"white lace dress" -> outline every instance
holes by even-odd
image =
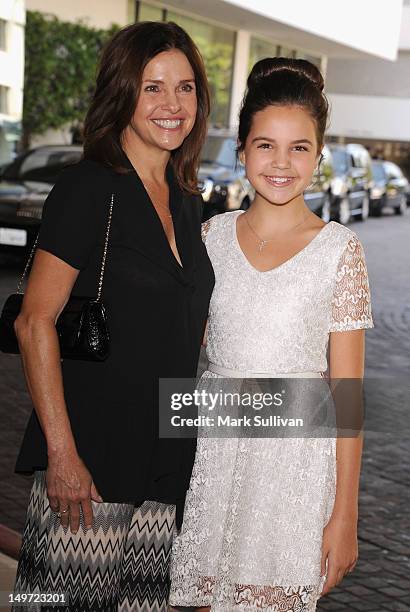
[[[211,606],[212,612],[232,612],[246,610],[310,612],[316,610],[316,604],[323,582],[320,573],[322,532],[331,515],[334,502],[336,478],[336,438],[223,439],[200,437],[198,441],[195,463],[187,496],[182,529],[174,538],[172,554],[170,604],[176,606]],[[240,248],[236,233],[236,219],[243,211],[235,211],[214,217],[203,226],[203,237],[215,271],[216,283],[210,306],[206,355],[211,362],[235,370],[284,374],[327,371],[328,333],[373,327],[367,271],[362,246],[354,232],[335,222],[328,223],[306,247],[282,265],[266,272],[259,272],[251,265]],[[204,390],[218,375],[206,370],[198,384]]]

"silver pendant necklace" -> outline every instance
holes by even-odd
[[[250,229],[256,237],[258,240],[258,249],[260,254],[266,245],[274,240],[274,238],[268,239],[262,239],[257,233],[252,226],[247,218],[246,212],[244,216],[246,222]],[[295,229],[300,226],[307,220],[308,216],[307,214],[302,221],[291,228],[290,228],[284,232],[285,234],[290,231]]]

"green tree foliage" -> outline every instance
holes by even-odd
[[[232,62],[232,58],[233,50],[231,45],[218,42],[210,43],[203,40],[197,43],[203,57],[207,73],[211,94],[211,121],[214,125],[221,126],[225,126],[229,124],[229,104],[231,92]]]
[[[26,26],[25,75],[23,115],[24,145],[29,145],[31,135],[44,133],[48,129],[70,125],[74,128],[79,126],[83,120],[95,85],[96,68],[101,50],[105,43],[120,28],[114,25],[108,30],[100,30],[89,27],[83,23],[69,23],[60,21],[55,17],[28,10]]]

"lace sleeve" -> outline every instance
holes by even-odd
[[[202,240],[206,245],[206,238],[210,228],[211,223],[211,219],[210,219],[201,224],[201,232]]]
[[[361,243],[354,235],[349,241],[339,261],[334,292],[332,302],[332,308],[330,332],[345,331],[370,328],[374,327],[372,316],[369,282],[363,249]]]

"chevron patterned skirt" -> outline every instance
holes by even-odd
[[[45,483],[45,472],[37,472],[31,493],[14,593],[49,594],[46,601],[50,602],[50,594],[54,594],[52,601],[56,602],[56,594],[63,596],[65,603],[45,603],[36,603],[24,606],[15,604],[12,611],[95,612],[166,612],[169,588],[169,566],[175,519],[175,506],[147,500],[139,508],[128,504],[93,503],[94,521],[92,529],[85,530],[82,523],[76,535],[61,526],[59,517],[49,507]]]

